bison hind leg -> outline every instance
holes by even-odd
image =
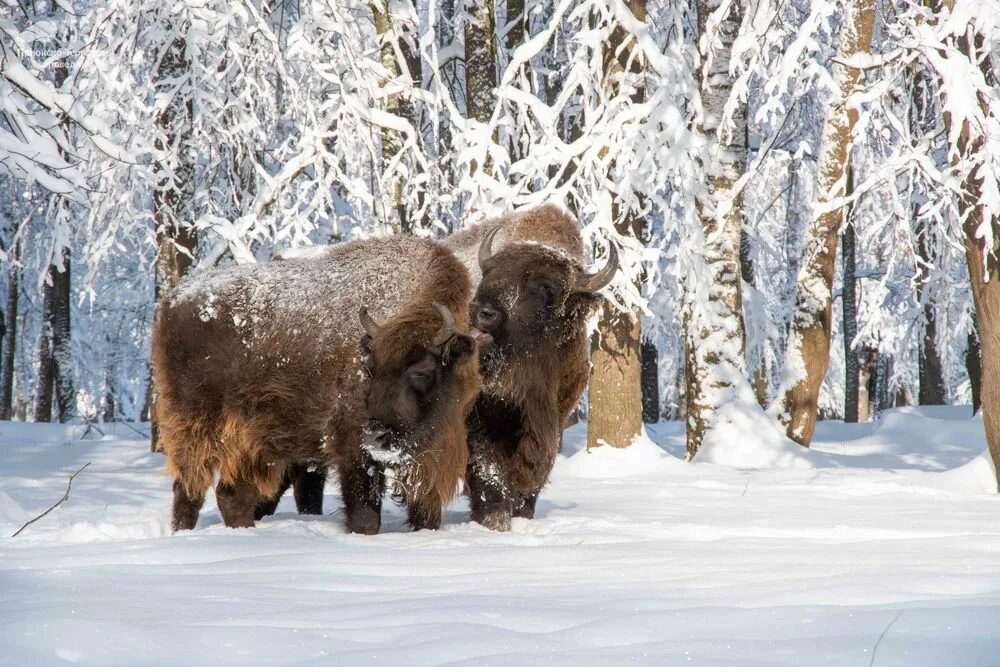
[[[195,527],[205,498],[205,491],[192,493],[185,486],[180,479],[175,479],[173,487],[172,528],[174,532],[181,530],[190,530]]]
[[[310,464],[300,463],[294,466],[291,474],[297,511],[301,514],[320,515],[323,510],[323,496],[327,474],[327,469],[323,466],[315,466],[310,471]]]
[[[257,504],[254,513],[254,518],[257,522],[266,516],[270,516],[275,513],[281,498],[293,483],[293,467],[289,467],[283,476],[280,484],[276,493],[268,497],[266,497]]]

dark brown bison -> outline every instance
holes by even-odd
[[[533,518],[538,493],[546,483],[559,448],[561,432],[585,388],[589,372],[585,321],[601,297],[595,292],[608,284],[618,267],[617,252],[612,244],[607,265],[594,275],[583,272],[583,243],[575,220],[556,206],[546,205],[462,230],[444,241],[469,268],[478,287],[470,310],[471,325],[492,337],[492,341],[481,346],[479,355],[483,386],[468,420],[470,456],[466,475],[473,520],[495,530],[508,530],[512,516]]]
[[[465,469],[467,458],[465,420],[479,385],[474,339],[466,334],[471,289],[467,270],[439,243],[411,238],[395,237],[339,244],[321,256],[213,270],[182,284],[163,301],[154,326],[153,355],[160,435],[174,481],[173,529],[193,528],[206,492],[218,474],[217,502],[226,526],[253,526],[255,506],[274,497],[289,465],[329,465],[338,471],[349,530],[370,534],[379,531],[384,465],[395,468],[396,493],[406,505],[413,528],[435,528]]]

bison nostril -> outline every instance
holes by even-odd
[[[375,444],[381,448],[385,448],[389,443],[389,431],[385,429],[377,429],[372,434],[372,439]]]
[[[491,307],[483,306],[478,310],[476,318],[477,324],[482,328],[487,329],[496,324],[499,319],[499,312]]]

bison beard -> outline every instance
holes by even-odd
[[[154,326],[153,359],[162,440],[174,482],[173,529],[192,528],[216,473],[218,506],[227,526],[251,526],[263,500],[275,498],[283,480],[322,475],[322,468],[310,474],[307,466],[333,466],[339,474],[349,530],[371,534],[379,530],[384,461],[397,463],[398,494],[407,505],[411,522],[417,528],[439,526],[442,507],[454,494],[467,462],[464,422],[479,385],[474,339],[455,330],[466,328],[470,288],[467,272],[448,250],[431,241],[396,237],[337,245],[322,256],[209,271],[182,285],[163,301]],[[297,497],[300,508],[319,511],[322,489]]]
[[[593,276],[582,273],[583,244],[575,221],[555,206],[547,205],[465,230],[444,241],[470,269],[474,278],[480,278],[470,316],[473,326],[491,335],[493,342],[482,347],[479,360],[484,385],[468,418],[469,460],[466,476],[473,520],[495,530],[508,530],[512,516],[533,518],[539,492],[547,482],[559,448],[561,431],[586,386],[589,366],[585,326],[586,319],[601,297],[594,293],[609,282],[618,265],[614,247],[607,268]],[[504,247],[494,255],[492,248],[495,240],[503,240]]]

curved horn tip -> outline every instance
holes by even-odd
[[[588,275],[587,274],[581,275],[578,280],[577,289],[580,291],[596,292],[610,284],[620,265],[619,255],[617,247],[613,242],[609,242],[609,253],[608,260],[604,267],[596,273]]]
[[[455,335],[455,321],[454,316],[449,309],[439,302],[435,301],[431,303],[438,312],[442,320],[442,325],[435,337],[433,341],[433,345],[441,345]]]
[[[490,259],[493,253],[492,245],[496,235],[500,229],[499,225],[490,230],[483,239],[480,246],[478,256],[478,262],[481,270],[486,261]]]
[[[362,306],[359,311],[359,318],[363,328],[366,333],[373,338],[378,334],[380,327],[370,315],[366,307]]]

